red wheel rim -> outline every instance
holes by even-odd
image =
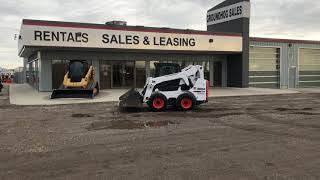
[[[180,104],[183,109],[190,109],[192,106],[192,100],[189,98],[184,98],[182,99]]]
[[[163,99],[159,97],[158,97],[154,99],[153,102],[153,107],[157,109],[162,109],[165,105],[165,103]]]

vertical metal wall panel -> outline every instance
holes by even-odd
[[[39,61],[40,67],[39,78],[40,76],[39,83],[39,91],[47,92],[48,91],[52,91],[52,63],[51,59],[46,59],[41,55]]]
[[[23,76],[22,83],[26,83],[27,75],[27,68],[28,58],[27,57],[23,57]]]

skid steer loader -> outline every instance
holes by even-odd
[[[184,111],[191,110],[197,105],[208,102],[209,82],[204,79],[204,70],[202,66],[196,65],[192,65],[180,70],[178,67],[179,72],[173,73],[174,74],[162,75],[154,78],[150,77],[148,78],[146,83],[142,92],[132,89],[123,95],[119,99],[119,106],[124,109],[131,108],[138,108],[143,107],[143,103],[146,103],[149,109],[153,111],[164,111],[167,107],[172,106]],[[171,69],[166,64],[167,70]],[[176,65],[172,65],[172,67],[176,67]]]
[[[93,66],[89,66],[87,62],[86,61],[78,60],[71,60],[68,65],[68,72],[65,74],[63,82],[59,89],[57,89],[53,90],[51,97],[51,99],[62,98],[92,98],[98,94],[99,92],[99,86],[97,82],[95,82],[95,72]]]

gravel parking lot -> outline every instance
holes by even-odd
[[[210,99],[210,103],[200,106],[191,112],[180,112],[172,110],[160,113],[148,112],[146,108],[140,111],[122,112],[117,108],[117,103],[106,103],[51,106],[19,106],[9,105],[6,89],[0,96],[0,180],[28,179],[32,180],[41,179],[115,179],[176,179],[187,180],[191,179],[264,180],[274,179],[307,180],[316,180],[320,178],[320,94],[302,94],[216,98]]]

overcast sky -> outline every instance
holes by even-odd
[[[13,68],[22,65],[22,60],[17,55],[17,43],[14,39],[14,34],[18,34],[21,24],[22,18],[31,19],[52,20],[82,22],[99,23],[103,23],[110,20],[123,20],[127,21],[129,25],[137,25],[191,29],[206,30],[206,11],[224,0],[163,0],[159,1],[149,0],[81,0],[43,0],[39,1],[31,0],[0,0],[0,67]],[[314,0],[251,0],[251,36],[278,38],[292,38],[297,39],[320,40],[320,1]]]

